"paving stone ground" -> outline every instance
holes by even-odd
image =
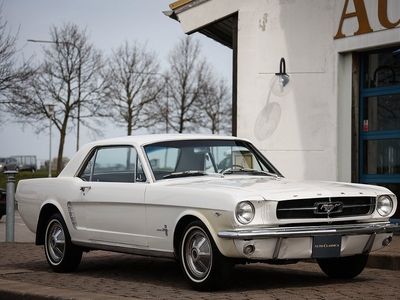
[[[48,266],[44,254],[43,248],[32,243],[0,243],[0,299],[22,299],[26,300],[47,299],[365,299],[398,299],[398,289],[400,245],[400,236],[396,236],[392,245],[371,255],[372,260],[377,268],[366,268],[362,274],[352,281],[333,280],[324,275],[315,262],[302,262],[294,265],[276,266],[257,264],[242,266],[235,266],[231,282],[224,290],[211,293],[193,291],[184,280],[178,263],[172,260],[143,257],[133,255],[96,251],[84,253],[81,265],[76,272],[65,274],[54,273]]]

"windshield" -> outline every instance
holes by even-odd
[[[162,142],[145,146],[144,149],[156,180],[179,177],[210,175],[215,175],[224,176],[229,174],[245,173],[257,175],[269,175],[282,176],[250,143],[237,140],[188,140],[186,141],[174,141]]]

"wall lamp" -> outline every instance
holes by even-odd
[[[270,82],[270,87],[272,92],[277,96],[284,96],[288,94],[291,90],[292,88],[292,81],[289,76],[286,72],[286,66],[285,59],[281,57],[280,64],[280,68],[279,73],[275,73],[275,76],[273,76]]]

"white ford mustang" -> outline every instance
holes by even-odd
[[[256,262],[275,263],[294,263],[300,260],[316,259],[323,272],[334,278],[352,278],[361,273],[366,264],[369,253],[390,244],[393,232],[399,230],[399,225],[388,222],[398,206],[396,196],[388,189],[377,186],[328,182],[291,181],[287,179],[247,140],[234,137],[180,134],[176,135],[148,135],[123,137],[90,143],[80,149],[57,178],[21,180],[17,186],[16,197],[19,212],[30,230],[36,234],[36,245],[43,245],[49,266],[56,272],[75,271],[81,260],[82,252],[99,249],[169,258],[179,260],[184,275],[192,287],[198,290],[218,289],[226,283],[235,264]]]

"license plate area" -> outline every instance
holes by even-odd
[[[325,258],[340,257],[341,244],[341,240],[342,240],[341,236],[314,236],[313,238],[312,255],[313,258]]]

